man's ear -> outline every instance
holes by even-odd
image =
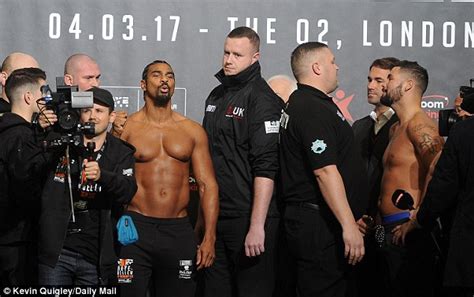
[[[411,79],[409,79],[404,82],[404,88],[403,88],[405,92],[407,92],[414,88],[415,86],[415,82]]]
[[[140,83],[141,89],[144,91],[146,91],[146,84],[145,80],[141,80]]]
[[[109,116],[109,123],[113,123],[115,120],[116,116],[116,112],[114,111],[112,111]]]
[[[260,54],[261,53],[257,52],[253,55],[252,60],[252,64],[259,60]]]
[[[33,95],[30,91],[28,91],[23,94],[23,99],[26,104],[29,105],[33,104],[35,101]]]
[[[5,86],[7,78],[8,78],[8,74],[4,71],[3,70],[0,74],[0,84],[3,86]]]
[[[322,70],[319,63],[316,62],[312,64],[312,70],[315,74],[320,75],[321,75],[322,71]]]
[[[72,86],[74,81],[73,76],[70,74],[65,74],[64,77],[64,81],[65,85],[70,86]]]

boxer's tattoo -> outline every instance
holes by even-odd
[[[436,128],[430,125],[423,124],[419,124],[412,128],[412,132],[413,131],[417,138],[418,145],[421,151],[426,151],[433,155],[435,155],[442,149],[443,143],[440,136],[437,135]]]

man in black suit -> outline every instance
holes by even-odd
[[[352,127],[354,132],[356,142],[358,146],[368,173],[369,187],[369,202],[367,212],[362,218],[358,220],[359,229],[364,234],[371,231],[370,228],[377,213],[381,181],[383,170],[382,158],[389,141],[389,134],[390,128],[398,119],[393,110],[389,107],[385,106],[380,103],[380,99],[388,80],[388,74],[398,61],[396,58],[389,57],[385,58],[376,59],[371,65],[369,69],[367,89],[367,95],[368,103],[375,106],[374,110],[367,116],[354,122]],[[360,296],[377,296],[378,292],[374,280],[376,276],[375,243],[372,236],[365,236],[366,248],[366,257],[357,268],[357,273],[359,292]]]

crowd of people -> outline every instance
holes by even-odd
[[[238,26],[225,37],[222,67],[215,76],[219,83],[210,93],[204,104],[205,113],[202,125],[172,110],[171,102],[175,89],[175,72],[166,60],[154,60],[144,67],[140,82],[145,104],[138,112],[131,114],[115,110],[113,95],[100,87],[101,70],[97,62],[87,54],[73,54],[65,63],[63,84],[91,94],[91,105],[74,111],[83,129],[57,129],[65,114],[53,104],[45,73],[34,58],[24,53],[11,53],[1,67],[0,131],[0,286],[117,286],[120,296],[202,296],[206,297],[339,296],[474,296],[474,258],[469,252],[474,245],[473,224],[474,147],[471,143],[474,122],[468,116],[452,128],[446,144],[436,125],[421,108],[422,97],[428,86],[428,71],[418,63],[389,57],[376,59],[369,67],[366,98],[375,110],[351,126],[330,96],[338,87],[338,67],[335,56],[327,45],[317,42],[302,43],[292,51],[290,62],[294,78],[279,75],[265,81],[261,74],[259,35],[250,28]],[[200,201],[195,228],[189,218],[191,171],[198,185]],[[408,207],[400,207],[401,199],[409,199]]]

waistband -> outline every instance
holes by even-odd
[[[126,211],[125,210],[124,215],[129,215],[134,221],[138,221],[140,222],[153,224],[168,225],[188,224],[190,221],[188,216],[180,218],[159,218],[146,216],[136,212],[132,211]]]
[[[388,225],[396,223],[401,221],[405,221],[410,218],[410,214],[407,210],[406,212],[402,212],[389,215],[385,216],[382,217],[382,225]]]
[[[320,210],[320,206],[317,204],[312,203],[308,202],[288,202],[287,201],[286,206],[290,206],[297,207],[305,208],[313,210],[317,210],[318,211]]]

